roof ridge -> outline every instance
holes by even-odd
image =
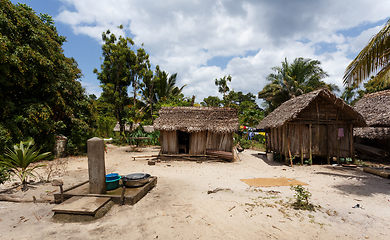
[[[380,91],[372,93],[371,93],[364,95],[363,99],[364,98],[370,98],[380,96],[386,95],[390,95],[390,89],[385,90]]]

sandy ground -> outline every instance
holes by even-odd
[[[176,161],[162,162],[150,167],[145,159],[132,161],[131,155],[148,155],[159,152],[158,147],[143,148],[141,152],[128,152],[130,147],[116,147],[109,144],[106,156],[106,173],[116,172],[122,175],[138,172],[146,172],[158,177],[158,184],[149,193],[134,206],[127,205],[123,206],[115,205],[104,217],[92,222],[80,223],[56,223],[52,221],[52,208],[56,205],[47,203],[24,203],[0,202],[0,239],[160,239],[387,239],[390,234],[389,216],[390,212],[390,180],[379,177],[352,168],[327,166],[296,166],[292,168],[275,162],[269,162],[256,151],[246,150],[240,154],[241,161],[233,163]],[[308,184],[307,188],[312,194],[311,203],[322,206],[315,212],[295,210],[287,206],[293,201],[294,192],[287,186],[280,187],[252,188],[239,179],[260,178],[282,177],[293,178]],[[88,165],[86,157],[61,159],[68,166],[64,169],[53,165],[53,178],[62,179],[66,188],[88,179]],[[57,188],[47,184],[37,184],[35,189],[31,189],[26,192],[16,191],[11,195],[31,199],[34,195],[37,199],[44,198],[53,198],[52,194]],[[47,172],[42,169],[39,173],[42,177],[47,178]],[[214,193],[207,192],[218,188],[225,189]],[[0,185],[0,190],[10,186],[10,184]],[[352,208],[358,203],[362,208]]]

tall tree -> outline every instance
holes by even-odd
[[[46,14],[37,15],[35,11],[25,4],[13,4],[7,0],[1,0],[0,5],[0,99],[1,103],[0,114],[0,150],[6,145],[10,145],[30,137],[35,139],[36,143],[47,151],[53,149],[55,134],[63,134],[68,137],[68,151],[72,153],[85,152],[86,140],[91,136],[95,121],[93,100],[88,97],[78,80],[82,75],[76,61],[72,58],[65,57],[62,46],[66,38],[58,34],[52,18]]]
[[[103,91],[102,95],[106,101],[112,105],[114,114],[120,126],[120,132],[124,132],[126,119],[128,116],[128,111],[124,108],[130,104],[130,99],[128,96],[128,87],[133,82],[134,90],[136,94],[136,84],[134,82],[139,80],[140,74],[142,70],[140,60],[131,48],[134,43],[132,39],[128,37],[124,37],[120,36],[119,39],[108,30],[102,34],[102,39],[104,43],[102,47],[103,64],[101,64],[101,73],[95,68],[93,72],[97,74],[97,78],[100,80]],[[144,57],[143,53],[144,53],[143,49],[139,49],[140,55]],[[136,97],[134,97],[135,102]]]
[[[160,70],[159,67],[156,67],[155,76],[154,75],[155,89],[156,97],[158,101],[164,100],[169,100],[170,98],[178,96],[186,85],[184,85],[180,88],[176,86],[176,83],[177,73],[173,74],[169,76],[169,73]]]
[[[372,74],[378,72],[375,76],[373,81],[375,84],[379,84],[383,85],[382,87],[389,85],[390,81],[390,18],[385,25],[377,34],[373,36],[369,42],[361,51],[356,57],[347,67],[344,74],[343,80],[345,85],[351,86],[351,85],[355,84],[359,85],[361,83],[366,79],[370,78]]]
[[[329,75],[320,67],[321,61],[301,58],[296,58],[290,65],[285,58],[281,67],[270,68],[276,72],[268,75],[267,80],[271,82],[264,87],[263,90],[258,93],[258,97],[265,100],[267,107],[266,112],[268,113],[272,111],[283,103],[291,98],[322,88],[327,88],[332,91],[339,91],[339,88],[334,84],[328,84],[321,80]]]
[[[150,75],[150,67],[149,56],[145,51],[143,48],[139,48],[136,55],[135,60],[133,65],[131,65],[130,71],[131,75],[131,79],[133,88],[133,106],[137,105],[136,104],[137,94],[137,90],[139,89],[140,81],[145,77],[149,77]]]
[[[219,79],[215,79],[215,85],[218,86],[218,91],[223,94],[223,100],[226,101],[226,95],[230,90],[230,89],[227,84],[229,82],[231,82],[232,78],[229,74],[228,76],[224,76],[224,77]],[[226,107],[226,102],[225,105]]]

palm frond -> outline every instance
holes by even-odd
[[[381,73],[383,69],[387,69],[389,64],[390,56],[390,18],[385,25],[377,34],[372,37],[368,43],[352,62],[348,65],[346,69],[344,74],[343,81],[344,85],[360,84],[364,80],[368,78],[373,74],[378,71]]]

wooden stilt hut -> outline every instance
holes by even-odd
[[[236,109],[228,108],[196,107],[163,107],[159,112],[159,116],[154,122],[153,128],[160,131],[161,153],[161,158],[178,157],[186,159],[189,157],[197,157],[216,156],[223,159],[229,160],[233,160],[233,134],[238,128],[238,121]]]
[[[355,140],[358,153],[364,153],[360,156],[376,160],[387,161],[389,160],[390,144],[390,90],[386,90],[375,93],[367,94],[354,105],[354,109],[363,116],[368,126],[360,128],[354,128],[354,140]]]
[[[363,117],[350,106],[327,89],[321,89],[288,100],[272,112],[260,122],[257,128],[262,128],[266,130],[267,152],[273,152],[281,155],[285,160],[287,165],[293,157],[299,157],[302,165],[305,159],[313,160],[315,156],[326,157],[329,165],[331,158],[336,157],[338,162],[340,157],[345,158],[352,158],[354,161],[353,127],[361,127],[366,126]]]

